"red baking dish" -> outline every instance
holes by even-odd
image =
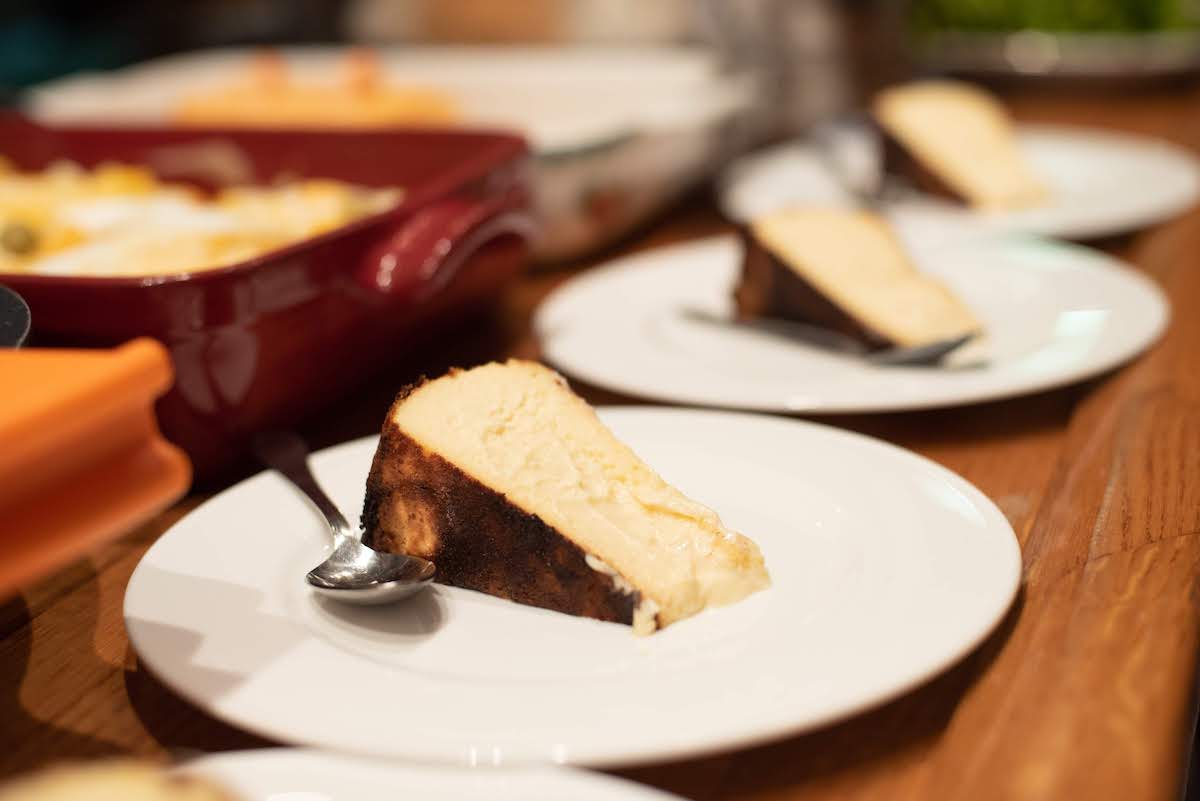
[[[198,475],[210,476],[236,459],[249,435],[263,427],[291,425],[331,400],[434,328],[495,297],[525,263],[533,230],[528,208],[526,147],[520,138],[501,134],[451,131],[308,132],[156,129],[44,128],[10,115],[0,118],[0,154],[23,169],[39,169],[60,158],[90,166],[106,161],[146,165],[164,178],[210,186],[238,182],[266,183],[295,177],[326,177],[371,186],[400,186],[406,192],[399,207],[234,266],[189,274],[151,277],[110,278],[0,274],[0,282],[24,296],[31,310],[37,345],[111,346],[142,335],[165,343],[175,367],[176,385],[157,407],[164,434],[189,452]]]

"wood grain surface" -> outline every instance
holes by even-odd
[[[699,760],[626,771],[625,776],[696,799],[973,799],[1167,800],[1180,797],[1191,748],[1200,628],[1200,320],[1200,210],[1101,247],[1135,264],[1165,289],[1175,310],[1167,336],[1139,361],[1089,383],[1019,399],[937,412],[822,418],[912,449],[963,475],[999,504],[1018,533],[1024,550],[1025,581],[1018,603],[986,644],[947,673],[893,703],[832,728],[758,748]],[[198,491],[153,521],[0,606],[0,778],[61,758],[132,754],[155,758],[266,745],[195,710],[138,667],[120,619],[124,587],[141,554],[166,529],[208,495]],[[313,421],[304,432],[318,446],[377,431],[391,394],[416,374],[512,354],[537,357],[528,322],[537,301],[576,269],[529,276],[506,297],[498,314],[413,359],[349,402]],[[1117,94],[1016,94],[1011,99],[1018,116],[1030,120],[1081,123],[1161,136],[1200,152],[1200,90],[1177,86]],[[701,195],[616,249],[620,253],[726,230],[707,198]],[[631,401],[584,386],[580,389],[593,402]]]

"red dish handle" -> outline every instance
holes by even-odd
[[[362,285],[393,300],[424,300],[444,287],[467,259],[483,245],[497,237],[512,234],[531,238],[534,228],[532,216],[510,195],[488,198],[452,197],[436,201],[413,214],[380,246],[371,255],[358,276]]]

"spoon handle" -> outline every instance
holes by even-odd
[[[295,433],[283,431],[270,431],[261,433],[255,437],[253,446],[256,454],[261,461],[281,474],[306,496],[322,514],[336,537],[352,535],[353,530],[337,507],[322,489],[308,467],[308,449],[304,441]]]

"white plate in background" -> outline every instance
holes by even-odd
[[[1013,212],[975,212],[931,196],[910,192],[886,206],[889,214],[904,219],[917,218],[931,224],[940,223],[948,229],[965,227],[987,231],[1021,232],[1072,239],[1085,239],[1129,232],[1170,218],[1194,206],[1200,197],[1200,160],[1184,149],[1161,140],[1088,128],[1023,124],[1018,126],[1019,144],[1037,174],[1052,192],[1045,205]],[[850,200],[809,144],[798,140],[743,157],[732,165],[721,180],[720,201],[730,219],[745,221],[780,208],[797,205],[850,205]],[[868,132],[854,126],[839,126],[838,149],[850,174],[865,177],[877,172],[877,150]]]
[[[125,599],[126,628],[142,663],[189,701],[224,721],[279,741],[383,757],[475,765],[551,762],[607,767],[681,758],[762,742],[836,721],[911,689],[963,657],[991,631],[1011,604],[1020,579],[1020,556],[1014,533],[996,506],[962,478],[914,454],[860,435],[795,420],[703,410],[608,408],[601,419],[667,479],[760,544],[773,586],[729,607],[712,609],[648,637],[635,637],[629,627],[554,613],[440,585],[392,607],[350,607],[314,598],[302,576],[329,551],[323,524],[298,494],[274,473],[260,474],[215,497],[178,522],[149,549],[130,580]],[[367,438],[322,451],[312,459],[315,473],[337,503],[351,514],[360,509],[376,439]]]
[[[718,60],[701,48],[654,46],[613,46],[599,47],[459,45],[375,48],[383,80],[402,86],[428,87],[447,93],[460,109],[463,125],[504,128],[523,132],[537,152],[558,152],[597,146],[617,136],[648,130],[691,130],[746,108],[756,89],[749,76],[722,73]],[[71,75],[32,88],[23,107],[36,120],[49,124],[167,124],[180,98],[244,82],[262,48],[228,48],[175,54],[112,71]],[[335,86],[343,74],[345,59],[355,48],[322,45],[270,48],[287,65],[288,75],[301,83]]]
[[[919,268],[944,280],[986,325],[987,339],[980,347],[988,359],[980,366],[959,368],[881,366],[759,331],[698,321],[694,313],[728,319],[733,313],[731,293],[740,269],[741,245],[732,237],[712,238],[644,252],[576,276],[554,291],[536,312],[535,324],[546,359],[569,375],[609,390],[659,401],[773,412],[849,413],[898,411],[966,404],[1025,394],[1072,383],[1117,367],[1151,345],[1164,331],[1170,311],[1165,296],[1149,279],[1104,254],[1083,247],[1023,236],[966,237],[938,242],[922,226],[909,224],[898,229]]]

